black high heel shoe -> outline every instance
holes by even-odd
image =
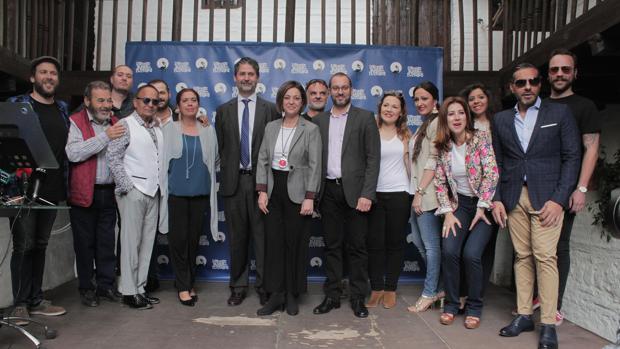
[[[257,316],[265,316],[273,314],[277,310],[283,311],[285,307],[285,298],[283,293],[273,293],[265,305],[261,308],[257,310]]]
[[[190,299],[186,300],[182,300],[179,294],[178,296],[179,301],[182,305],[187,306],[191,306],[193,307],[195,305],[196,301],[193,296]]]
[[[297,298],[294,294],[290,293],[289,292],[286,296],[286,311],[288,315],[294,316],[298,315],[299,311],[299,307],[297,302]]]

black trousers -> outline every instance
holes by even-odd
[[[117,209],[113,186],[105,188],[95,186],[92,204],[88,207],[72,206],[70,213],[70,218],[73,235],[73,239],[79,285],[80,291],[96,289],[105,290],[113,289],[116,259],[115,251],[115,236],[116,214]],[[97,284],[92,284],[93,278]]]
[[[320,204],[325,237],[326,277],[325,292],[328,297],[338,299],[342,293],[341,284],[343,273],[343,256],[342,248],[345,243],[348,259],[349,283],[351,298],[363,298],[368,294],[367,285],[368,275],[367,271],[368,257],[366,247],[366,237],[368,229],[368,214],[358,211],[347,204],[342,186],[333,181],[326,180],[324,192]]]
[[[256,277],[255,286],[258,291],[263,289],[265,235],[264,230],[264,215],[258,208],[254,176],[247,174],[240,174],[236,192],[232,196],[224,197],[224,211],[229,233],[230,267],[230,278],[229,287],[236,292],[246,292],[249,282],[249,274],[250,260],[249,253],[250,245],[252,241],[256,262]]]
[[[269,213],[265,217],[265,288],[267,292],[291,293],[297,295],[307,291],[307,264],[309,243],[311,216],[300,216],[301,205],[291,201],[288,195],[287,182],[288,172],[273,170],[274,185],[268,204]]]
[[[377,202],[373,206],[370,212],[368,222],[369,228],[367,237],[368,267],[371,289],[375,291],[385,290],[392,291],[396,290],[399,277],[402,270],[406,240],[406,229],[411,209],[410,202],[410,195],[406,192],[377,192]]]
[[[11,271],[12,289],[14,300],[14,305],[19,306],[31,306],[38,305],[43,299],[42,286],[45,263],[46,250],[55,219],[57,214],[56,210],[32,209],[34,210],[26,210],[18,217],[12,217],[8,220],[12,228],[13,242],[13,250],[11,258]]]
[[[442,242],[442,268],[446,300],[443,311],[453,314],[457,314],[459,306],[459,291],[461,275],[464,271],[467,284],[466,314],[470,316],[480,317],[482,312],[482,291],[484,282],[483,277],[482,256],[493,232],[493,227],[480,220],[470,232],[469,227],[476,213],[477,198],[458,194],[458,207],[454,214],[461,224],[461,229],[457,225],[456,237],[451,232]],[[487,212],[487,219],[492,220],[491,216]],[[463,262],[464,270],[461,269],[461,257]]]
[[[191,291],[194,285],[196,272],[196,258],[199,245],[200,236],[203,230],[203,226],[206,212],[209,207],[209,196],[201,196],[189,197],[169,195],[168,198],[169,220],[169,227],[168,238],[172,265],[175,273],[175,285],[178,291]]]
[[[564,218],[559,240],[557,246],[557,259],[559,279],[559,287],[557,308],[560,310],[562,306],[562,302],[570,269],[570,240],[572,228],[576,214],[566,211],[565,210]]]

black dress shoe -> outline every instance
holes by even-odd
[[[558,349],[558,341],[556,333],[556,326],[552,324],[542,324],[540,328],[540,333],[538,349]]]
[[[152,305],[143,297],[139,294],[135,295],[131,295],[127,296],[127,295],[123,296],[123,303],[135,309],[141,310],[150,309],[152,308]]]
[[[364,303],[364,298],[359,298],[361,299],[352,299],[351,302],[351,307],[353,311],[355,316],[360,318],[364,318],[368,317],[369,313]]]
[[[187,300],[182,300],[180,297],[178,298],[180,303],[185,306],[194,306],[196,302],[193,297]]]
[[[235,292],[233,291],[227,301],[227,304],[230,306],[236,306],[241,304],[245,298],[246,296],[246,294],[242,292]]]
[[[333,299],[329,297],[325,297],[321,304],[314,308],[313,311],[314,314],[324,314],[329,312],[333,309],[337,309],[340,308],[340,301],[338,300]]]
[[[80,295],[81,299],[81,303],[86,306],[92,307],[96,307],[99,305],[98,298],[94,290],[84,290]]]
[[[119,301],[120,303],[122,299],[122,295],[116,291],[112,289],[108,289],[104,290],[98,289],[96,293],[97,293],[97,296],[101,299],[105,299],[105,300],[118,303]]]
[[[140,295],[149,303],[153,305],[154,304],[158,304],[160,303],[160,299],[155,297],[150,296],[147,292],[144,293]]]
[[[527,315],[517,315],[512,321],[509,325],[501,329],[499,335],[505,337],[513,337],[518,336],[522,332],[528,332],[534,330],[534,323],[531,319],[531,316]]]
[[[297,302],[297,298],[294,294],[288,293],[286,296],[286,311],[288,315],[294,316],[298,315],[299,311],[299,307]]]
[[[259,316],[265,316],[273,314],[274,312],[278,310],[282,311],[284,308],[285,298],[283,293],[273,293],[267,302],[262,308],[258,309],[257,314]]]

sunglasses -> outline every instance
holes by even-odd
[[[554,66],[549,68],[549,72],[553,74],[557,74],[560,70],[565,74],[568,74],[572,72],[573,68],[574,67],[568,66]]]
[[[141,100],[146,105],[150,104],[156,106],[162,101],[159,99],[152,99],[148,97],[136,97],[136,99]]]
[[[540,76],[535,78],[529,79],[519,79],[514,81],[513,84],[518,88],[524,88],[529,81],[530,86],[538,86],[541,82]]]

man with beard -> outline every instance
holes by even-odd
[[[123,118],[129,115],[134,111],[133,101],[134,95],[130,92],[133,85],[133,71],[128,65],[120,65],[115,67],[110,78],[110,83],[112,86],[112,95],[113,104],[112,108],[113,114],[120,118]]]
[[[159,303],[159,299],[149,296],[145,289],[150,260],[154,242],[160,208],[165,208],[165,203],[159,198],[166,195],[167,187],[166,175],[163,171],[163,159],[164,139],[155,116],[157,106],[159,102],[157,89],[149,85],[144,85],[138,89],[134,103],[135,112],[118,122],[127,130],[122,136],[113,140],[109,143],[106,156],[115,184],[116,199],[123,224],[120,236],[122,248],[120,253],[121,273],[118,290],[123,296],[123,302],[134,309],[151,309],[153,304]]]
[[[43,299],[42,287],[46,250],[56,215],[56,210],[32,210],[17,217],[10,218],[10,223],[13,228],[13,250],[11,258],[11,273],[14,307],[11,316],[29,319],[30,315],[40,315],[55,316],[65,314],[66,310],[61,307],[52,305],[50,301]],[[67,104],[54,98],[59,82],[60,64],[56,58],[42,55],[31,62],[31,71],[30,82],[34,85],[31,93],[10,98],[10,102],[30,103],[38,118],[49,145],[59,165],[58,169],[46,169],[39,191],[39,196],[55,205],[66,199],[66,160],[64,148],[66,143],[69,126]],[[26,320],[18,320],[15,324],[22,325],[29,324]]]
[[[577,126],[569,108],[564,105],[542,101],[539,97],[541,81],[538,69],[529,63],[521,63],[514,70],[510,85],[511,90],[517,99],[516,107],[498,113],[492,118],[493,144],[501,180],[494,195],[493,218],[502,227],[508,226],[512,243],[516,254],[514,266],[517,291],[517,315],[510,324],[500,330],[500,336],[511,337],[518,336],[521,332],[534,330],[532,299],[536,279],[540,295],[541,321],[539,341],[539,348],[557,348],[558,344],[555,325],[558,291],[558,275],[556,253],[564,213],[563,208],[567,207],[578,177],[581,153]]]
[[[173,112],[169,105],[170,93],[168,84],[163,80],[159,79],[155,79],[148,82],[149,85],[151,85],[157,89],[159,93],[159,98],[160,102],[158,106],[157,105],[156,117],[160,123],[160,127],[171,121],[178,121],[178,114]]]
[[[111,112],[112,104],[111,87],[103,81],[94,81],[87,85],[84,95],[84,109],[70,116],[70,126],[67,144],[65,148],[70,165],[69,197],[68,201],[71,205],[70,218],[72,227],[80,296],[82,304],[92,307],[98,306],[100,297],[116,302],[120,300],[113,287],[115,276],[114,270],[116,261],[115,245],[116,204],[114,194],[114,182],[105,156],[108,143],[124,134],[125,128]]]
[[[230,255],[230,284],[231,294],[227,301],[228,305],[233,306],[241,304],[246,297],[249,280],[249,243],[253,240],[256,263],[256,280],[255,287],[260,299],[260,304],[265,305],[268,297],[263,288],[264,244],[264,228],[263,215],[258,208],[255,173],[255,167],[266,124],[279,117],[275,105],[257,96],[256,89],[259,77],[259,65],[253,58],[243,57],[234,65],[234,79],[239,95],[216,108],[216,120],[215,125],[219,149],[221,172],[219,192],[224,198],[224,212],[229,231]]]
[[[324,80],[320,79],[311,79],[306,85],[306,92],[308,103],[306,114],[305,112],[301,115],[308,120],[311,121],[313,117],[323,112],[325,108],[327,102],[328,94],[328,88],[327,84]]]
[[[599,114],[595,105],[592,101],[573,92],[573,84],[577,76],[577,56],[567,49],[557,49],[551,53],[549,63],[548,80],[551,85],[551,95],[547,101],[564,104],[569,107],[576,121],[581,135],[583,156],[576,190],[571,194],[568,205],[568,209],[565,213],[559,240],[557,246],[557,260],[559,276],[559,290],[556,317],[556,325],[560,325],[564,319],[561,311],[562,301],[570,269],[570,249],[569,245],[572,227],[576,214],[585,207],[588,184],[592,176],[598,158],[599,140],[601,129]]]
[[[314,309],[314,314],[323,314],[340,307],[341,283],[343,271],[343,244],[345,245],[348,256],[349,282],[351,307],[356,317],[368,317],[368,311],[364,304],[368,289],[367,261],[368,257],[365,244],[368,225],[368,213],[376,196],[376,187],[379,173],[380,155],[380,137],[373,113],[351,105],[352,84],[350,79],[345,73],[336,73],[330,78],[329,87],[333,105],[329,112],[323,112],[312,119],[319,126],[323,143],[323,180],[319,205],[322,216],[325,240],[326,272],[325,298],[321,304]]]

